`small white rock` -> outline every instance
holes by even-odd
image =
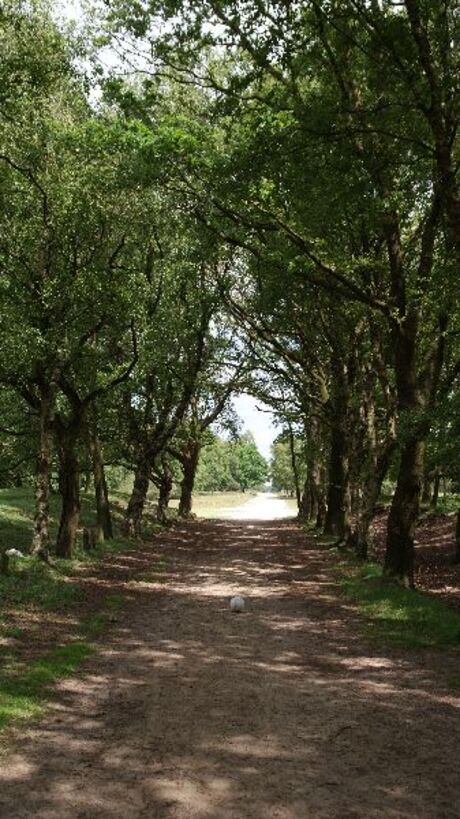
[[[18,550],[14,548],[11,548],[4,553],[9,557],[23,558],[24,557],[23,553]]]
[[[230,603],[230,607],[231,611],[236,612],[240,612],[244,611],[245,607],[245,600],[241,595],[236,595],[231,598]]]

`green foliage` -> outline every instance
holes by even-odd
[[[289,495],[294,496],[296,489],[295,478],[293,469],[291,449],[286,433],[281,433],[272,445],[272,456],[270,464],[270,473],[273,488],[277,491],[287,492]],[[306,472],[304,447],[300,439],[296,437],[294,443],[297,473],[300,486],[302,486]]]
[[[342,587],[347,595],[358,604],[359,608],[369,621],[365,631],[374,638],[410,648],[429,647],[437,648],[460,647],[460,615],[437,600],[417,591],[407,589],[385,580],[380,565],[368,564],[355,569],[346,564],[341,564],[338,569]]]
[[[230,444],[216,436],[212,443],[206,445],[202,448],[195,483],[195,489],[198,491],[208,492],[229,491],[236,489],[238,485],[232,475],[230,469]]]
[[[231,450],[230,457],[230,471],[233,478],[242,491],[253,488],[260,488],[268,478],[268,464],[258,450],[253,437],[251,433],[245,433],[234,443],[230,445]]]
[[[234,441],[225,441],[216,436],[212,443],[203,447],[199,464],[195,486],[197,491],[213,492],[218,491],[233,491],[239,488],[243,491],[254,488],[261,488],[268,477],[268,466],[265,460],[258,450],[253,438],[250,433],[246,433]]]

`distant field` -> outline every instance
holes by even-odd
[[[195,495],[193,501],[193,512],[199,518],[212,518],[217,519],[225,512],[236,507],[242,506],[247,503],[258,494],[253,491],[249,491],[245,493],[239,492],[219,492],[206,494],[206,493]],[[297,507],[295,499],[288,498],[281,496],[292,510],[292,514],[295,515],[297,511]],[[172,509],[178,508],[178,500],[173,500],[170,505]]]
[[[201,494],[195,495],[193,499],[193,512],[200,518],[219,518],[222,513],[222,511],[242,505],[249,501],[257,493],[251,492],[215,492],[217,493]],[[172,500],[170,505],[173,510],[178,507],[179,500]]]

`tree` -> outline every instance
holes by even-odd
[[[293,459],[291,445],[289,438],[289,432],[284,432],[279,434],[272,445],[272,457],[270,465],[270,472],[273,488],[278,491],[283,491],[288,493],[291,497],[296,496],[297,482],[293,467]],[[294,454],[298,469],[301,464],[303,468],[298,476],[301,480],[305,471],[304,466],[304,454],[302,450],[302,441],[298,438],[294,438]]]
[[[424,450],[444,360],[446,331],[451,317],[450,284],[453,271],[448,239],[441,229],[444,213],[452,223],[452,170],[441,171],[439,146],[446,146],[456,122],[452,76],[456,76],[454,20],[450,10],[441,23],[433,21],[432,62],[427,62],[423,28],[429,17],[416,2],[407,3],[407,16],[395,12],[391,5],[378,6],[307,3],[294,7],[281,3],[262,9],[259,3],[207,2],[182,4],[161,2],[127,9],[114,8],[122,25],[132,25],[141,36],[149,36],[156,56],[171,76],[190,81],[215,89],[215,108],[227,137],[208,187],[188,181],[199,217],[222,238],[241,249],[242,264],[260,277],[270,275],[267,268],[288,270],[289,281],[301,278],[335,298],[346,298],[350,316],[357,310],[380,319],[383,347],[388,343],[401,422],[399,475],[389,518],[385,573],[411,585],[413,581],[413,534],[418,512]],[[339,452],[339,443],[347,440],[347,428],[331,427],[331,442],[340,493],[330,479],[327,528],[342,537],[347,531],[348,454]],[[337,407],[351,399],[348,362],[336,363],[330,393]],[[442,105],[441,83],[446,103],[442,134],[423,107],[428,88],[432,103]],[[414,106],[413,60],[417,49],[425,74]],[[150,15],[158,13],[168,22],[167,41],[152,32]],[[384,56],[398,66],[391,89],[378,66]],[[222,60],[207,56],[213,38],[228,50]],[[431,77],[438,57],[446,68]],[[385,27],[385,37],[377,29],[377,22]],[[349,415],[336,412],[337,422]],[[438,159],[433,171],[433,153]]]
[[[268,465],[256,446],[252,433],[246,432],[235,442],[230,445],[230,472],[232,477],[244,493],[247,489],[260,488],[264,484],[268,476]]]

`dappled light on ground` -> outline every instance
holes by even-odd
[[[0,816],[10,819],[227,819],[351,819],[362,818],[453,819],[458,816],[457,799],[460,779],[454,751],[460,739],[459,700],[445,687],[456,661],[445,655],[382,649],[359,636],[359,618],[337,592],[326,566],[334,557],[306,544],[304,533],[290,522],[248,524],[244,522],[186,523],[165,535],[138,556],[142,579],[127,584],[130,600],[98,654],[86,662],[81,676],[61,683],[57,702],[45,720],[26,732],[17,731],[15,745],[0,767]],[[236,615],[229,612],[229,596],[238,592],[247,596],[247,612]],[[136,558],[132,554],[116,556],[120,572]]]

